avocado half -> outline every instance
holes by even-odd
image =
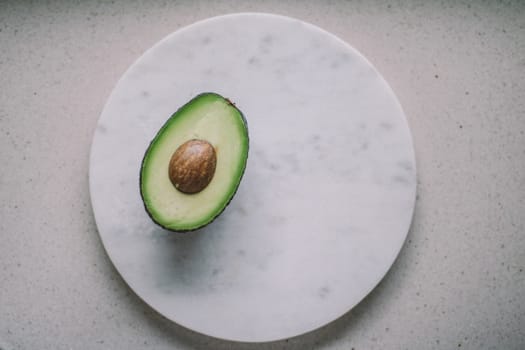
[[[173,114],[160,129],[145,152],[140,171],[140,192],[146,211],[154,222],[166,229],[178,232],[189,231],[204,227],[222,213],[235,194],[244,173],[248,157],[249,141],[247,123],[242,113],[230,100],[215,93],[203,93],[192,99]]]

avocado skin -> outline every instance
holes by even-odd
[[[207,226],[216,220],[224,211],[229,205],[232,200],[235,196],[239,187],[240,182],[244,175],[249,155],[249,145],[250,143],[248,123],[246,118],[240,109],[230,99],[213,92],[204,92],[197,95],[185,104],[176,110],[167,120],[159,130],[155,136],[150,142],[144,154],[141,164],[139,178],[139,186],[141,198],[146,212],[153,222],[165,230],[177,233],[187,233],[199,230]],[[241,117],[246,130],[247,142],[247,151],[245,160],[239,180],[232,195],[221,211],[220,211],[208,222],[192,229],[187,229],[175,230],[167,227],[155,219],[152,214],[148,211],[141,185],[142,183],[143,172],[142,171],[148,150],[163,130],[169,123],[171,119],[177,115],[179,111],[190,105],[195,100],[205,95],[214,95],[223,99],[231,106],[237,110]]]

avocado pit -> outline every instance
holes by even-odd
[[[171,182],[177,190],[187,194],[193,194],[201,191],[208,186],[214,175],[216,167],[216,153],[214,147],[208,142],[204,140],[192,139],[179,146],[173,154],[170,160],[168,168],[168,174]]]

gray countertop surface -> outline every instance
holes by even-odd
[[[449,349],[525,349],[525,2],[420,2],[266,1],[254,2],[233,1],[153,2],[0,2],[0,209],[0,349]],[[413,224],[398,259],[378,287],[352,311],[336,321],[306,335],[277,342],[258,344],[234,343],[203,336],[168,321],[147,306],[129,288],[111,264],[100,241],[90,205],[88,175],[90,145],[100,112],[120,76],[142,53],[166,35],[197,20],[233,12],[268,12],[299,18],[334,33],[364,54],[389,82],[405,110],[414,140],[418,170],[418,193]]]

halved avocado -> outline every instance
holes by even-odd
[[[147,212],[154,222],[166,229],[179,232],[190,231],[206,226],[222,213],[235,194],[245,170],[248,156],[249,140],[246,120],[240,110],[229,100],[215,93],[203,93],[194,98],[174,113],[159,130],[146,151],[142,163],[140,174],[140,192]]]

